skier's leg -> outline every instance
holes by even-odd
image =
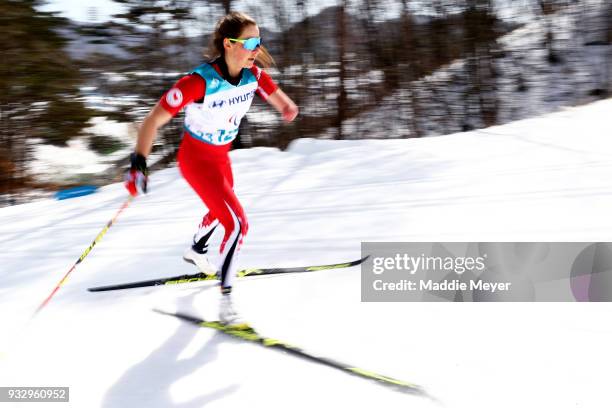
[[[235,200],[230,197],[235,197],[233,191],[226,182],[226,188],[222,189],[223,194],[220,200],[218,195],[213,198],[206,196],[205,202],[218,217],[219,222],[223,227],[225,231],[224,239],[220,249],[221,253],[221,258],[217,269],[219,274],[221,291],[222,294],[219,309],[219,320],[224,324],[238,328],[249,326],[241,318],[239,314],[234,310],[231,296],[233,281],[236,274],[236,262],[242,236],[240,220],[230,204],[223,199]]]
[[[231,295],[233,280],[236,275],[236,259],[238,255],[241,239],[241,226],[237,216],[230,210],[234,220],[234,229],[230,235],[226,244],[219,269],[221,284],[221,296],[219,308],[219,322],[237,329],[246,329],[250,325],[244,321],[234,308]]]
[[[208,242],[210,239],[219,223],[215,218],[213,221],[208,221],[206,224],[204,221],[199,225],[198,230],[194,236],[193,244],[192,246],[193,250],[201,254],[204,254],[208,252]],[[210,212],[204,217],[206,221],[206,218],[211,214]]]
[[[184,177],[208,208],[210,214],[214,215],[215,220],[201,230],[197,237],[197,241],[194,249],[204,249],[218,222],[224,227],[224,236],[220,247],[221,263],[218,269],[221,275],[231,279],[234,264],[233,260],[238,243],[232,248],[232,244],[240,230],[235,231],[236,225],[240,226],[239,220],[244,219],[244,212],[230,184],[231,180],[224,178],[228,170],[224,163],[217,163],[211,162],[200,166],[201,170],[197,172],[192,171],[192,166],[183,165],[182,170]],[[225,288],[230,288],[231,284],[221,285]],[[205,217],[205,221],[211,220],[212,216]]]
[[[224,228],[224,235],[220,250],[222,255],[219,269],[221,281],[221,289],[222,293],[219,314],[219,320],[225,324],[239,327],[244,325],[239,316],[233,309],[231,294],[232,284],[235,273],[236,258],[239,248],[243,231],[246,232],[246,218],[243,210],[233,190],[233,177],[229,161],[222,163],[214,162],[210,163],[197,160],[193,155],[183,154],[179,151],[179,165],[185,178],[209,209],[209,214],[203,219],[203,224],[213,225],[212,218],[218,221]],[[202,238],[206,237],[212,231],[206,231]]]
[[[208,251],[208,243],[215,230],[219,223],[214,210],[215,204],[214,197],[219,195],[223,185],[223,176],[219,168],[219,163],[203,161],[184,149],[179,150],[179,151],[179,167],[184,178],[201,199],[208,208],[208,212],[203,218],[194,237],[193,244],[184,252],[183,257],[186,261],[194,264],[199,268],[201,272],[208,274],[213,274],[217,273],[217,268],[210,263],[206,255]]]
[[[234,227],[229,236],[226,243],[223,248],[220,264],[218,268],[221,282],[221,289],[222,293],[227,294],[231,292],[233,281],[236,274],[236,260],[240,247],[241,233],[240,222],[234,213],[230,212],[234,221]]]
[[[242,236],[241,241],[248,231],[248,221],[245,213],[234,191],[234,183],[230,160],[229,159],[222,168],[223,175],[225,180],[223,189],[224,199],[229,207],[234,213],[240,223]]]
[[[184,251],[183,256],[184,260],[197,266],[200,271],[208,275],[213,275],[217,274],[218,270],[209,260],[207,255],[208,253],[208,241],[213,234],[219,222],[215,220],[214,222],[206,226],[202,226],[194,236],[193,243]]]
[[[222,172],[225,180],[228,184],[231,189],[235,188],[234,187],[233,170],[232,172],[231,163],[229,156],[227,162],[225,162],[222,168]]]

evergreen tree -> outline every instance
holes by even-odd
[[[59,30],[67,26],[67,20],[36,9],[44,3],[38,0],[0,1],[0,35],[2,39],[2,49],[0,63],[0,156],[0,193],[11,192],[27,183],[26,165],[30,158],[29,150],[35,140],[62,146],[71,138],[79,134],[93,113],[78,100],[79,69],[64,50],[67,41],[59,34]]]

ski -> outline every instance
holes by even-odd
[[[197,282],[214,280],[218,280],[217,275],[209,275],[202,273],[187,274],[170,277],[119,284],[88,288],[88,291],[92,292],[109,291],[136,288],[155,286],[170,285]],[[349,262],[324,265],[320,265],[299,267],[275,268],[244,269],[237,272],[237,276],[241,278],[245,277],[292,273],[310,272],[334,269],[346,268],[362,264],[368,257],[368,256],[361,259]]]
[[[313,362],[337,369],[346,373],[370,380],[404,393],[423,396],[428,396],[420,386],[369,371],[325,357],[315,355],[295,346],[277,339],[268,338],[258,334],[252,327],[237,327],[227,326],[217,321],[209,321],[193,316],[179,312],[173,313],[154,309],[155,312],[165,315],[175,317],[201,327],[213,329],[235,338],[258,344],[267,348],[276,349],[307,360]]]

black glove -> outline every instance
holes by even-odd
[[[148,172],[146,158],[142,155],[138,153],[132,153],[130,157],[131,166],[126,175],[125,180],[125,186],[131,195],[134,196],[138,195],[139,190],[140,192],[147,193]]]

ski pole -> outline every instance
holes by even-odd
[[[77,265],[81,263],[87,256],[91,251],[95,245],[99,242],[116,220],[121,213],[125,210],[133,199],[133,196],[130,195],[126,201],[122,205],[114,216],[96,237],[90,245],[82,254],[58,283],[53,290],[45,300],[39,306],[34,313],[32,317],[34,317],[49,303],[51,299],[60,288],[67,280],[70,274],[75,270]]]

